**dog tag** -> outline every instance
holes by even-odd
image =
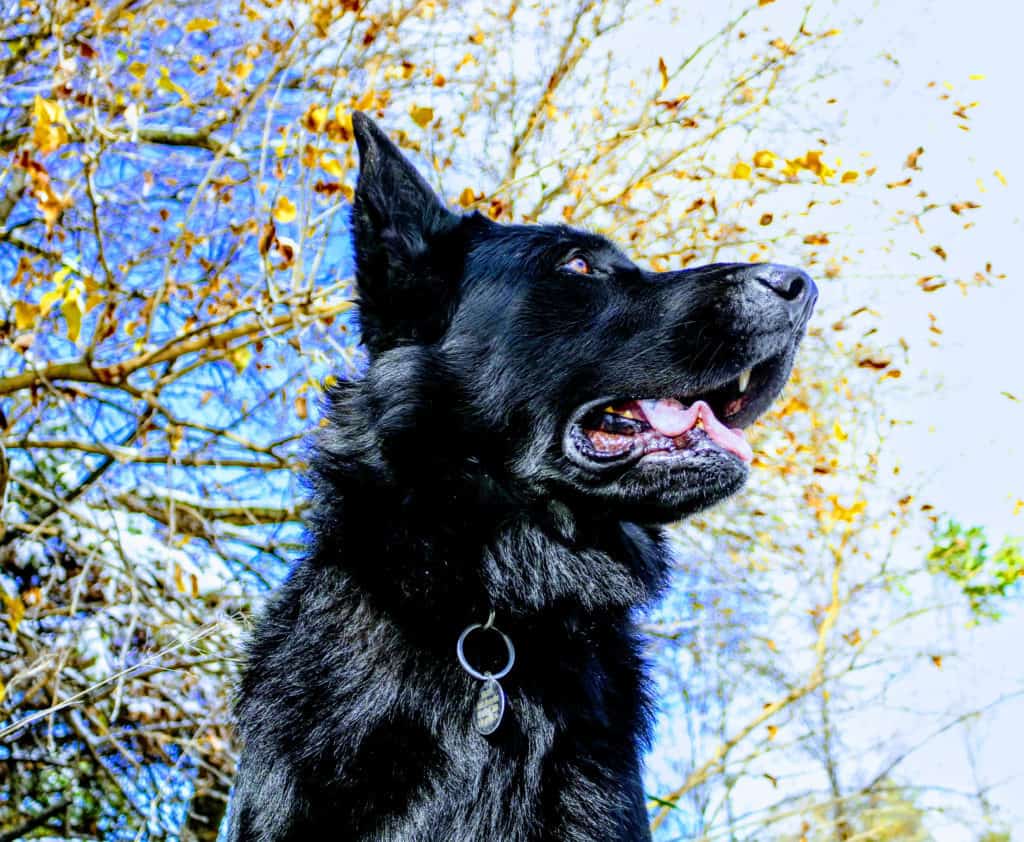
[[[475,709],[474,723],[477,730],[481,735],[491,735],[499,726],[504,713],[506,701],[504,692],[497,680],[489,677],[483,684],[479,692]]]

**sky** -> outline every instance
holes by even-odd
[[[899,172],[909,152],[922,145],[922,172],[914,174],[914,187],[937,197],[977,201],[982,207],[971,213],[972,228],[944,207],[922,218],[922,232],[905,225],[893,243],[890,209],[847,202],[835,211],[835,222],[854,233],[866,254],[837,282],[823,282],[817,319],[823,325],[867,302],[878,315],[879,341],[894,346],[902,336],[911,349],[900,365],[904,376],[885,390],[890,415],[905,421],[887,438],[885,469],[900,464],[900,481],[919,499],[969,525],[983,525],[995,544],[1004,536],[1024,534],[1024,441],[1024,379],[1015,345],[1024,327],[1024,285],[1015,269],[1016,250],[1022,241],[1020,143],[1021,26],[1024,7],[987,0],[972,2],[893,0],[870,3],[815,3],[813,15],[818,21],[850,16],[851,7],[863,18],[833,41],[833,60],[839,71],[821,84],[821,98],[836,97],[835,130],[827,153],[853,163],[867,149],[882,172]],[[969,726],[980,747],[975,757],[968,753],[962,731],[952,730],[929,741],[900,767],[900,779],[963,791],[988,787],[988,795],[1017,838],[1024,832],[1024,665],[1019,653],[1024,634],[1024,610],[1018,605],[998,624],[968,629],[960,612],[952,611],[910,628],[905,644],[926,651],[961,653],[937,669],[927,663],[902,679],[885,709],[865,712],[847,733],[849,754],[871,751],[879,735],[893,732],[909,746],[935,725],[915,711],[981,707],[1006,694],[1019,695],[986,711]],[[913,279],[935,271],[931,245],[946,249],[941,277],[970,279],[987,261],[1005,278],[963,292],[953,283],[933,294],[922,293]],[[951,806],[948,816],[929,826],[937,842],[976,842],[979,833],[956,818],[955,798],[932,795],[932,806]],[[779,0],[762,11],[773,21],[798,20],[805,3]],[[970,103],[969,131],[960,130],[952,114],[957,102]],[[928,540],[924,532],[903,538],[901,551],[919,553]],[[651,761],[656,769],[673,747],[660,744]]]
[[[917,181],[939,194],[954,188],[980,203],[971,231],[959,230],[964,219],[945,213],[926,220],[922,244],[942,243],[949,253],[950,275],[968,276],[986,260],[1007,277],[990,288],[973,289],[966,295],[950,286],[932,296],[927,305],[943,332],[937,348],[928,347],[920,294],[913,286],[878,283],[877,301],[889,330],[913,334],[911,366],[899,410],[916,423],[900,432],[897,446],[905,463],[916,471],[936,507],[957,513],[963,521],[987,525],[994,534],[1024,533],[1024,516],[1013,516],[1014,502],[1024,496],[1024,445],[1015,433],[1024,423],[1024,372],[1015,363],[1012,349],[1024,312],[1024,287],[1013,265],[1022,234],[1017,104],[1020,100],[1019,24],[1024,22],[1024,11],[990,0],[966,3],[942,2],[879,2],[861,30],[850,39],[851,58],[877,40],[888,41],[900,63],[893,73],[893,86],[885,97],[852,98],[844,132],[851,146],[870,144],[883,155],[906,156],[908,140],[919,139],[927,166]],[[980,103],[971,113],[970,132],[951,130],[950,107],[937,109],[929,82],[949,83],[954,100]],[[992,174],[998,169],[1006,177],[1005,186]]]
[[[1014,347],[1022,328],[1024,289],[1014,263],[1022,236],[1019,149],[1020,27],[1024,14],[1020,7],[986,0],[960,3],[944,2],[877,3],[858,38],[865,43],[889,39],[901,63],[889,96],[852,104],[847,128],[852,144],[871,141],[880,150],[890,138],[894,156],[907,154],[905,138],[917,135],[926,150],[925,184],[958,188],[982,204],[971,231],[956,230],[963,221],[949,213],[925,222],[927,241],[945,243],[951,264],[964,269],[988,260],[1007,277],[989,288],[974,288],[966,296],[952,286],[934,294],[928,305],[943,333],[937,348],[912,340],[913,353],[892,412],[914,423],[899,428],[888,444],[904,465],[906,481],[939,510],[954,513],[962,523],[984,525],[992,538],[1024,534],[1024,516],[1015,503],[1024,497],[1024,377]],[[1005,811],[1016,838],[1024,829],[1024,706],[1019,697],[984,714],[973,726],[982,746],[972,769],[961,738],[952,732],[930,743],[902,770],[912,781],[917,773],[941,785],[971,789],[980,783],[992,786],[991,799]],[[1024,666],[1018,650],[1024,637],[1024,611],[1018,606],[998,625],[970,630],[951,615],[937,628],[918,631],[923,638],[962,652],[964,657],[942,671],[922,669],[914,684],[921,699],[959,697],[967,705],[980,705],[1007,692],[1024,690]],[[889,289],[880,281],[876,299],[888,330],[927,333],[927,324],[921,317],[920,293],[913,288]],[[972,113],[969,133],[950,131],[944,115],[935,113],[928,83],[950,83],[956,100],[980,102]],[[939,842],[960,842],[975,838],[969,830],[953,823],[935,830]],[[997,168],[1005,175],[1005,186],[993,174]]]

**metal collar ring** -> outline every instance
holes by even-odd
[[[468,674],[479,680],[498,679],[502,678],[510,672],[515,662],[515,649],[509,637],[492,624],[493,620],[489,619],[487,624],[473,624],[464,629],[458,640],[456,650],[459,663]],[[507,649],[508,659],[504,667],[497,673],[483,673],[473,668],[466,659],[464,652],[464,643],[469,634],[478,629],[489,629],[501,635]]]

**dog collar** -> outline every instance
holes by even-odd
[[[494,625],[495,613],[492,609],[485,624],[472,624],[466,627],[459,636],[456,647],[456,653],[459,664],[470,676],[482,682],[477,694],[473,720],[474,727],[483,737],[492,734],[499,727],[505,711],[506,703],[506,696],[498,680],[505,677],[511,670],[515,662],[515,649],[509,637]],[[465,657],[464,644],[469,635],[476,630],[492,631],[500,635],[507,649],[507,662],[498,673],[482,672],[474,668]]]

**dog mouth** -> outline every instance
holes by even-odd
[[[754,456],[741,428],[729,427],[720,421],[706,400],[698,400],[688,406],[676,398],[636,400],[613,404],[593,412],[580,425],[587,455],[598,461],[615,460],[625,455],[645,457],[695,449],[708,440],[748,464]]]
[[[576,410],[569,425],[567,443],[574,460],[595,468],[633,462],[675,459],[714,451],[730,455],[746,465],[753,461],[753,451],[743,432],[775,396],[778,369],[784,364],[780,355],[744,369],[735,377],[695,393],[668,396],[614,397],[591,401]]]

